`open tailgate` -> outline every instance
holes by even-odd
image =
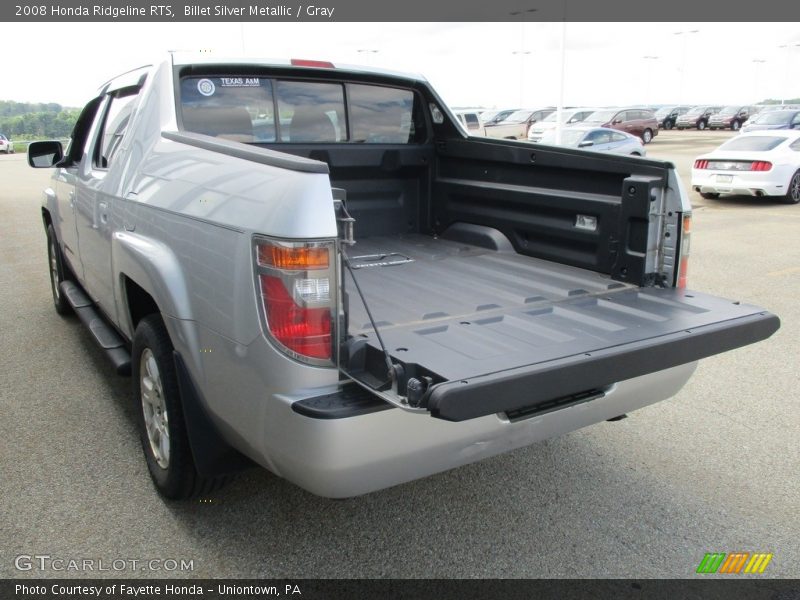
[[[588,397],[613,383],[680,365],[766,339],[780,327],[778,317],[760,308],[696,292],[671,288],[629,288],[563,300],[542,306],[523,306],[510,310],[484,310],[479,313],[378,328],[393,363],[401,366],[399,381],[388,380],[383,352],[373,331],[360,334],[356,348],[350,350],[348,375],[397,404],[428,410],[432,416],[455,422],[496,413],[536,410],[560,399]]]

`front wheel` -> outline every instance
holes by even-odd
[[[664,129],[666,130],[670,130],[672,129],[674,125],[673,122],[668,120],[664,124]]]
[[[133,337],[132,356],[134,401],[137,406],[141,443],[151,478],[160,494],[166,498],[176,500],[188,499],[202,493],[210,492],[222,483],[222,478],[205,478],[197,472],[191,450],[182,409],[173,354],[173,346],[161,316],[154,314],[144,318],[138,323]]]
[[[697,125],[697,129],[702,131],[703,130],[706,128],[706,122],[701,120],[702,121],[699,121]]]
[[[651,130],[649,129],[645,129],[642,135],[642,140],[644,144],[648,144],[652,141],[653,135]]]
[[[783,197],[783,201],[788,204],[796,204],[800,203],[800,169],[791,177],[786,195]]]
[[[731,128],[733,131],[737,131],[739,130],[741,125],[739,121],[735,120],[731,123]]]
[[[72,308],[60,290],[60,284],[69,279],[62,255],[53,226],[49,224],[46,231],[49,271],[54,307],[57,313],[61,315],[67,315],[73,312]]]

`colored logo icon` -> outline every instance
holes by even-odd
[[[747,574],[759,574],[763,573],[773,557],[773,553],[759,553],[736,552],[732,553],[706,553],[695,572],[702,574],[738,574],[742,573]]]

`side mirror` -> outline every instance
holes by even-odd
[[[584,140],[586,141],[581,141],[578,145],[579,148],[593,146],[593,141],[591,140]]]
[[[623,122],[622,119],[616,119],[612,121],[612,124],[618,124]]]
[[[27,155],[29,165],[34,168],[51,168],[60,162],[64,157],[62,145],[59,141],[41,141],[29,143]]]

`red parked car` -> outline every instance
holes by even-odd
[[[641,138],[644,143],[648,144],[658,133],[659,127],[658,122],[652,110],[635,108],[626,108],[624,109],[605,109],[597,111],[585,119],[582,124],[606,127],[619,130]]]

